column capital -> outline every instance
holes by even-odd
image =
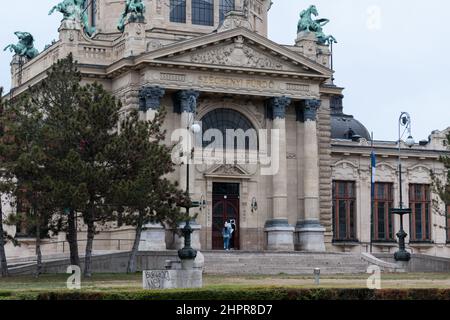
[[[195,90],[181,90],[183,91],[178,91],[175,95],[175,101],[177,105],[177,109],[182,113],[184,112],[191,113],[195,113],[197,108],[197,100],[200,94],[200,92]]]
[[[272,118],[275,119],[277,118],[284,119],[286,115],[286,109],[291,103],[291,98],[284,96],[280,96],[282,97],[274,97],[270,99],[269,100],[269,107],[271,108],[272,114]]]
[[[165,93],[165,89],[158,86],[144,86],[140,89],[139,94],[139,107],[140,111],[144,111],[145,112],[149,110],[149,109],[154,110],[159,110],[160,106],[160,102]]]
[[[317,111],[321,105],[321,100],[313,99],[309,99],[307,100],[303,100],[303,121],[308,121],[308,120],[312,121],[316,121],[317,119]]]

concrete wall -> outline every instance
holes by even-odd
[[[414,272],[418,273],[423,272],[434,272],[438,273],[445,272],[450,272],[450,259],[419,254],[413,254],[406,271],[409,272]],[[395,263],[395,259],[394,259],[392,254],[378,253],[373,255],[378,258],[391,263]]]
[[[123,252],[92,257],[92,273],[126,273],[130,252]],[[139,252],[137,258],[137,271],[148,270],[164,270],[166,260],[174,260],[178,259],[177,251],[166,251],[162,252]],[[42,273],[52,274],[66,273],[67,267],[70,266],[70,260],[57,261],[47,262],[43,264]],[[10,273],[13,275],[21,275],[32,274],[35,270],[35,264],[30,265],[10,268]],[[80,260],[82,267],[82,271],[84,268],[84,258],[81,258]]]

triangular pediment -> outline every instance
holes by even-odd
[[[206,174],[208,176],[249,176],[249,173],[239,165],[228,165],[222,164],[224,165],[217,165],[208,170]]]
[[[309,76],[327,78],[333,74],[331,70],[295,52],[277,44],[259,35],[244,28],[237,28],[228,31],[199,37],[173,44],[149,53],[143,55],[140,59],[167,64],[183,65],[203,68],[222,69],[226,68],[235,69],[245,69],[247,72],[253,70],[257,72],[274,72],[292,74],[302,76]]]

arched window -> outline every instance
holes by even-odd
[[[213,26],[214,24],[214,0],[192,0],[192,24],[198,25]]]
[[[222,143],[225,148],[228,143],[232,143],[235,149],[238,149],[245,144],[245,150],[258,150],[258,135],[251,122],[243,115],[241,113],[231,109],[220,108],[212,111],[205,115],[201,120],[204,137],[206,132],[211,129],[219,130],[222,134],[224,141]],[[205,141],[205,138],[203,142],[203,147],[209,146],[214,141]],[[238,129],[243,130],[244,135],[239,134]],[[233,130],[227,132],[227,129]]]
[[[186,23],[186,0],[170,0],[170,20],[171,22],[182,23]]]
[[[224,19],[226,14],[231,11],[235,10],[235,0],[220,0],[220,21],[221,23]]]

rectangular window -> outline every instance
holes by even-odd
[[[431,201],[430,186],[423,184],[410,184],[409,189],[409,195],[410,207],[412,211],[410,218],[410,227],[411,241],[415,242],[426,241],[431,241]]]
[[[235,0],[220,0],[220,11],[219,9],[220,17],[220,22],[222,22],[224,20],[225,16],[228,12],[236,10],[235,9]]]
[[[390,211],[393,207],[393,183],[375,183],[374,197],[373,220],[373,237],[374,241],[394,241],[394,230],[393,226],[394,220],[394,215]]]
[[[333,181],[333,219],[334,241],[357,241],[356,232],[356,193],[355,182],[351,181]]]
[[[214,24],[214,0],[192,0],[192,24],[198,25],[213,26]]]
[[[182,23],[186,23],[186,0],[170,0],[170,20],[171,22]]]

